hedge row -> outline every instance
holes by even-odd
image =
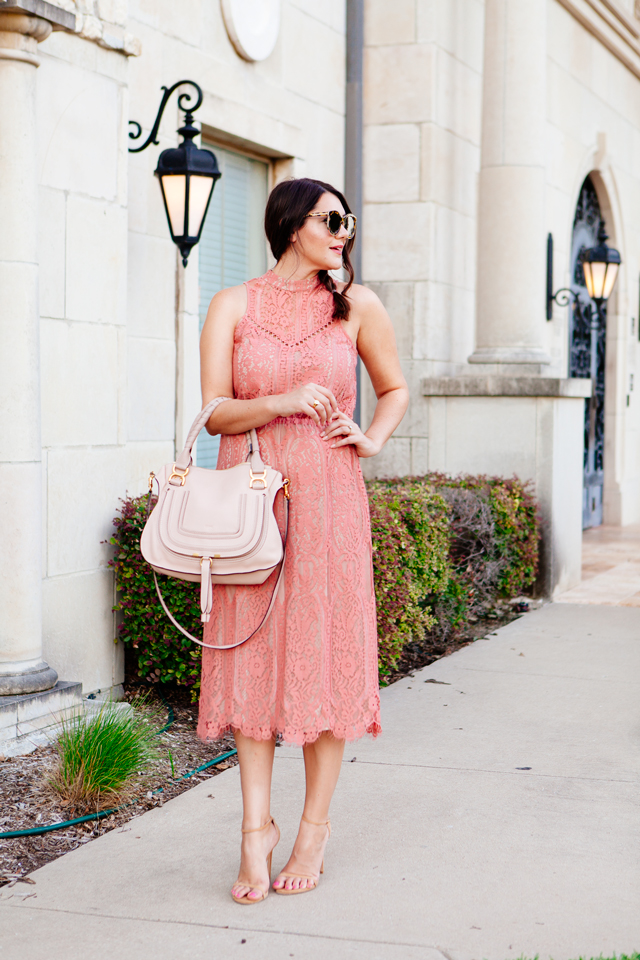
[[[367,483],[370,504],[381,679],[395,668],[406,644],[422,638],[426,630],[443,638],[455,633],[493,597],[519,595],[534,583],[538,562],[539,524],[536,503],[527,485],[514,478],[462,476],[454,479],[440,474]],[[118,593],[119,637],[132,651],[140,677],[152,682],[175,683],[199,689],[201,649],[181,635],[165,617],[156,595],[151,571],[139,553],[139,541],[145,518],[147,497],[127,498],[114,521],[115,533],[110,542],[115,549],[110,565],[114,568]],[[174,615],[190,631],[200,635],[199,586],[169,578],[162,578],[165,598]]]

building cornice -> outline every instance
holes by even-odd
[[[37,16],[49,22],[54,29],[64,29],[72,32],[76,31],[76,15],[44,0],[0,0],[0,12],[22,13]]]
[[[64,31],[75,34],[86,40],[127,56],[139,56],[141,51],[141,45],[138,39],[125,31],[124,21],[119,23],[111,23],[94,14],[94,4],[85,2],[76,3],[75,0],[62,0],[58,3],[53,3],[46,0],[0,0],[0,11],[29,14],[37,16],[49,22],[54,30]]]
[[[579,23],[640,80],[640,24],[627,14],[615,0],[557,0]]]
[[[554,378],[531,376],[518,377],[500,376],[486,376],[482,377],[462,375],[451,377],[428,377],[421,380],[421,392],[423,396],[442,397],[491,397],[574,398],[579,399],[592,397],[592,381],[588,378]]]

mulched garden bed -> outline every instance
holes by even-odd
[[[221,739],[204,743],[196,736],[197,704],[191,704],[189,691],[177,689],[163,691],[164,700],[173,708],[175,720],[167,731],[159,735],[161,758],[139,780],[135,791],[137,799],[130,805],[104,818],[34,836],[0,840],[0,886],[14,884],[23,876],[85,843],[113,829],[121,827],[152,808],[160,806],[199,783],[211,779],[238,762],[235,756],[181,781],[180,777],[210,760],[235,748],[234,737],[230,734]],[[88,808],[69,808],[48,786],[47,781],[55,766],[57,755],[54,745],[40,748],[25,756],[4,759],[0,764],[0,833],[67,821],[96,811]],[[134,685],[128,685],[126,699],[131,700],[142,690]]]
[[[0,886],[11,885],[43,865],[109,831],[122,827],[145,812],[166,802],[205,780],[211,780],[238,761],[235,756],[183,780],[178,779],[197,767],[235,747],[234,737],[230,734],[217,741],[202,742],[196,735],[198,706],[191,702],[189,690],[177,687],[160,691],[164,709],[173,708],[174,721],[168,730],[159,735],[162,756],[138,781],[135,802],[103,818],[36,836],[0,840]],[[2,759],[0,763],[0,833],[62,822],[96,811],[66,806],[47,784],[57,759],[55,746],[47,746],[21,757]],[[467,624],[462,634],[444,640],[427,635],[422,642],[408,644],[396,669],[387,679],[388,685],[486,635],[526,612],[512,603],[497,603],[482,618]],[[126,699],[131,700],[141,693],[149,693],[149,689],[130,681],[126,686]],[[153,690],[150,697],[159,697]]]

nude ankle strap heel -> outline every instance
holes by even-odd
[[[265,829],[272,823],[276,825],[272,816],[260,827],[247,829],[243,828],[241,830],[241,834],[246,834],[254,832],[259,832]]]
[[[263,831],[272,824],[276,828],[277,834],[277,840],[267,857],[267,866],[269,878],[269,882],[266,891],[260,887],[251,886],[249,893],[253,890],[258,890],[262,895],[257,898],[249,898],[247,894],[242,897],[236,897],[232,890],[231,895],[234,901],[242,905],[249,905],[261,902],[268,896],[271,875],[273,850],[279,841],[280,837],[280,831],[273,817],[270,817],[261,827],[248,829],[242,828],[241,833],[246,834]],[[239,878],[235,885],[252,886],[248,883],[246,883]]]
[[[316,889],[319,880],[319,876],[312,876],[300,873],[286,873],[282,872],[279,876],[286,879],[293,878],[305,879],[314,881],[313,885],[300,889],[273,888],[278,895],[290,895],[306,893]],[[312,825],[321,826],[326,826],[328,830],[328,835],[327,840],[331,835],[331,824],[329,819],[319,822],[310,820],[303,813],[300,819]],[[323,857],[319,873],[324,874],[324,859]]]
[[[320,826],[327,826],[328,830],[328,839],[331,835],[331,824],[330,819],[323,821],[319,822],[313,821],[306,817],[302,813],[301,819],[310,824]],[[324,859],[323,859],[320,870],[320,874],[324,874]]]

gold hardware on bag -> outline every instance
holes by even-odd
[[[267,489],[267,470],[265,469],[263,473],[254,473],[250,466],[250,488],[253,489],[254,487],[254,483],[259,481],[263,483],[262,489]]]
[[[289,489],[291,480],[286,477],[283,481],[283,490],[284,496],[287,501],[290,500],[290,491]]]
[[[187,475],[189,474],[189,466],[182,473],[179,468],[176,468],[176,464],[174,463],[172,468],[172,472],[169,478],[170,483],[173,479],[180,479],[180,485],[183,486],[185,485]]]
[[[153,471],[149,474],[148,483],[148,488],[150,493],[152,492],[153,486],[153,482],[155,478],[155,474]]]

